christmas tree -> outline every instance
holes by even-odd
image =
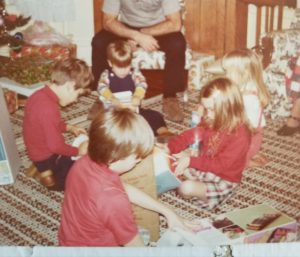
[[[13,35],[10,34],[10,31],[14,30],[15,28],[23,26],[27,24],[31,17],[26,17],[26,18],[21,15],[12,15],[8,14],[5,8],[5,2],[4,0],[0,0],[0,46],[7,45],[14,50],[20,50],[22,46],[23,42],[23,38],[22,33],[18,32]]]

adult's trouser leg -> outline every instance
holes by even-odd
[[[104,69],[108,68],[107,58],[106,51],[108,45],[112,42],[116,40],[121,38],[114,34],[110,32],[105,30],[102,30],[96,34],[95,35],[92,40],[92,71],[94,78],[94,82],[91,89],[93,90],[97,90],[98,81],[100,77],[100,76]]]
[[[175,97],[177,92],[185,91],[186,83],[184,73],[185,62],[186,40],[181,32],[175,32],[164,35],[156,37],[158,41],[160,46],[160,50],[165,52],[166,57],[165,68],[165,83],[163,91],[163,97]]]

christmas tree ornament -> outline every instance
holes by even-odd
[[[8,14],[5,8],[5,2],[4,0],[0,0],[0,47],[4,45],[7,45],[15,51],[20,51],[24,42],[22,33],[18,32],[13,35],[10,34],[10,30],[11,31],[19,27],[21,27],[27,24],[31,18],[32,17],[24,17],[21,15],[14,15]]]

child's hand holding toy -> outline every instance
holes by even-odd
[[[136,107],[139,107],[141,103],[141,98],[136,96],[133,96],[132,99],[131,104]]]

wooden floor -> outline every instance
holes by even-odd
[[[149,98],[160,94],[163,92],[164,82],[164,70],[142,70],[142,72],[145,77],[148,84],[148,88],[145,99],[146,98]],[[187,83],[187,71],[185,71],[185,80]]]

